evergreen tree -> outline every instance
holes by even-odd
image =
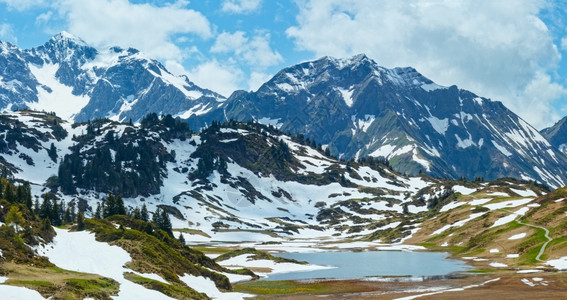
[[[79,212],[78,216],[77,217],[77,230],[80,231],[84,230],[85,228],[84,217],[82,212]]]
[[[131,218],[132,216],[132,218],[140,220],[141,219],[140,210],[137,206],[132,212]]]
[[[37,215],[39,214],[40,209],[40,205],[38,200],[37,198],[34,202],[33,212]]]
[[[65,211],[63,221],[68,224],[68,223],[72,223],[73,221],[71,217],[71,213],[69,208],[67,207]]]
[[[8,213],[5,218],[5,223],[9,225],[13,225],[16,232],[17,233],[21,230],[19,229],[24,227],[26,222],[20,210],[17,205],[12,205]]]
[[[74,203],[72,206],[71,204],[71,222],[74,222],[76,218],[76,211]]]
[[[159,228],[161,228],[163,223],[162,218],[161,212],[161,208],[159,207],[157,207],[155,212],[154,213],[152,217],[152,223],[153,223]]]
[[[41,226],[42,231],[50,231],[51,229],[51,225],[52,227],[50,220],[48,216],[47,218],[43,219],[42,224],[42,228]]]
[[[126,215],[126,211],[122,197],[119,195],[118,195],[115,200],[115,213],[113,214],[122,215]]]
[[[53,205],[51,210],[50,219],[52,223],[54,226],[58,226],[62,225],[62,221],[60,211],[60,205],[59,205],[57,200],[55,198],[53,201]]]
[[[147,222],[149,221],[149,217],[147,208],[145,204],[145,202],[142,206],[140,213],[140,219],[143,221]]]
[[[181,244],[185,245],[186,243],[182,233],[180,231],[179,237],[180,238],[178,238]]]
[[[114,196],[111,194],[109,194],[105,200],[103,206],[103,218],[106,218],[115,214],[116,210],[116,203]]]
[[[16,191],[14,190],[14,186],[9,182],[6,180],[4,184],[4,189],[3,193],[4,199],[5,199],[9,202],[13,203],[16,202],[17,198]]]
[[[101,219],[102,217],[101,207],[100,203],[97,203],[97,205],[94,216],[94,219]]]
[[[52,162],[57,162],[57,156],[58,158],[57,151],[57,150],[53,143],[52,142],[48,151],[47,149],[48,156],[54,161]]]
[[[163,209],[161,210],[162,218],[161,216],[162,222],[162,226],[159,228],[165,231],[170,235],[173,236],[172,231],[172,226],[171,221],[169,215],[165,209]]]
[[[23,201],[30,210],[32,209],[32,200],[31,187],[29,183],[29,182],[26,181],[23,186],[23,191],[24,191],[23,195],[24,197],[24,201]]]
[[[39,209],[39,214],[40,218],[45,219],[50,217],[52,213],[52,206],[51,201],[49,198],[48,194],[44,194],[43,197],[43,201]]]

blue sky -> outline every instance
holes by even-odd
[[[564,1],[528,0],[429,0],[425,1],[369,0],[177,0],[169,1],[145,0],[0,0],[0,39],[14,43],[25,49],[44,44],[52,35],[64,30],[78,36],[95,47],[119,46],[136,48],[161,61],[175,74],[188,74],[190,79],[199,85],[228,96],[235,89],[253,90],[284,67],[323,56],[348,57],[363,52],[384,67],[411,66],[441,85],[457,85],[494,100],[499,100],[538,129],[548,126],[567,114],[567,6]]]

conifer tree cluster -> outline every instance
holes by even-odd
[[[159,139],[147,138],[149,130],[159,134],[160,139],[169,140],[178,138],[184,140],[192,134],[187,123],[174,119],[170,114],[161,118],[154,113],[143,118],[140,127],[117,123],[114,125],[127,126],[119,136],[111,127],[103,129],[103,125],[112,122],[107,120],[100,120],[87,123],[87,133],[73,139],[78,143],[72,147],[72,153],[65,155],[59,167],[57,179],[57,184],[65,194],[74,194],[78,188],[94,190],[98,192],[110,192],[128,197],[145,196],[158,193],[162,182],[161,176],[167,162],[175,160],[175,154],[168,152]],[[101,135],[103,135],[102,142],[97,141]],[[87,147],[95,143],[97,147]]]
[[[23,247],[23,243],[30,245],[34,245],[38,243],[37,235],[41,236],[43,240],[48,241],[52,238],[54,233],[50,222],[45,220],[42,222],[34,212],[30,185],[27,182],[17,186],[12,183],[6,177],[0,177],[0,221],[6,225],[0,226],[0,244],[4,247],[8,247],[7,243],[14,245],[20,245],[17,247]],[[12,240],[5,240],[11,236]]]
[[[56,226],[60,226],[64,224],[71,224],[75,222],[77,216],[76,209],[74,205],[66,206],[64,200],[58,201],[54,195],[49,193],[43,195],[43,200],[41,204],[36,200],[33,211],[37,215],[42,219],[48,220],[50,224]]]
[[[152,219],[152,223],[154,224],[160,229],[166,232],[171,236],[173,236],[172,231],[172,225],[170,220],[169,215],[165,209],[158,207],[153,215]]]

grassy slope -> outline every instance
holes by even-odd
[[[510,211],[516,211],[522,206],[509,209],[488,210],[481,205],[476,206],[464,205],[448,211],[439,213],[421,224],[421,230],[406,243],[422,244],[432,250],[447,251],[461,257],[474,256],[504,263],[509,266],[526,267],[541,264],[535,259],[542,246],[547,240],[544,236],[543,230],[527,226],[514,221],[500,226],[491,227],[498,218],[510,215]],[[520,220],[524,223],[539,225],[550,229],[550,236],[554,239],[546,249],[541,259],[547,260],[567,255],[567,240],[563,237],[567,229],[567,222],[564,215],[567,210],[567,202],[555,202],[555,200],[567,196],[567,189],[559,189],[548,194],[537,198],[530,203],[538,203],[540,207],[531,207],[527,214]],[[468,201],[474,199],[495,198],[486,204],[521,199],[521,196],[501,197],[488,197],[491,192],[505,192],[514,195],[510,188],[522,189],[526,187],[511,185],[512,186],[491,187],[468,196],[459,195],[456,201]],[[448,224],[452,224],[467,218],[474,212],[484,212],[483,215],[469,221],[462,226],[450,228],[439,234],[433,234],[434,231]],[[525,232],[527,237],[515,240],[509,240],[510,236]],[[506,258],[507,254],[519,254],[519,258]],[[490,252],[491,249],[498,249],[498,252]]]

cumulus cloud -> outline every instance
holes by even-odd
[[[272,75],[261,72],[252,72],[249,77],[248,81],[247,85],[248,83],[249,90],[254,91],[258,90],[258,88],[272,77]]]
[[[223,32],[219,34],[214,44],[210,50],[213,53],[233,53],[236,57],[238,59],[248,64],[254,68],[260,69],[275,65],[282,62],[283,60],[282,56],[276,51],[272,50],[269,43],[270,39],[270,35],[267,33],[257,33],[252,38],[248,38],[245,32],[241,31],[237,31],[233,33]]]
[[[49,23],[50,19],[51,21],[53,17],[53,11],[48,11],[46,12],[41,14],[36,17],[36,24],[40,25]]]
[[[226,97],[230,96],[233,91],[237,90],[241,83],[240,81],[243,76],[242,70],[230,64],[222,64],[215,60],[210,60],[197,66],[188,72],[190,80],[199,86],[216,92]]]
[[[259,10],[262,0],[225,0],[222,4],[221,10],[224,12],[240,14],[250,13]]]
[[[33,7],[42,6],[46,5],[46,1],[44,0],[0,0],[0,3],[2,3],[6,4],[8,8],[13,10],[22,11],[29,9]]]
[[[12,25],[4,23],[5,24],[0,24],[0,40],[11,41],[9,42],[17,43],[17,38],[14,34],[14,31]]]
[[[286,34],[295,41],[296,48],[313,52],[317,58],[326,55],[345,57],[360,53],[366,53],[380,64],[387,67],[404,66],[413,66],[425,75],[440,84],[448,85],[455,84],[484,96],[499,100],[538,128],[549,125],[551,119],[543,113],[555,101],[564,94],[564,88],[543,75],[556,69],[561,57],[545,24],[537,16],[545,1],[516,1],[512,4],[507,1],[396,1],[358,0],[311,0],[298,3],[300,11],[297,17],[297,25],[287,29]],[[540,93],[534,101],[534,88],[552,92]],[[534,116],[533,104],[540,107],[541,112]]]
[[[92,1],[60,0],[58,4],[59,13],[65,16],[68,23],[68,31],[83,38],[88,42],[98,46],[116,45],[126,47],[133,47],[141,50],[152,57],[165,60],[172,59],[179,60],[185,55],[172,38],[176,35],[190,34],[205,39],[212,37],[211,25],[206,17],[199,12],[186,8],[188,2],[180,1],[163,6],[157,6],[150,4],[133,4],[126,0],[104,0]]]

